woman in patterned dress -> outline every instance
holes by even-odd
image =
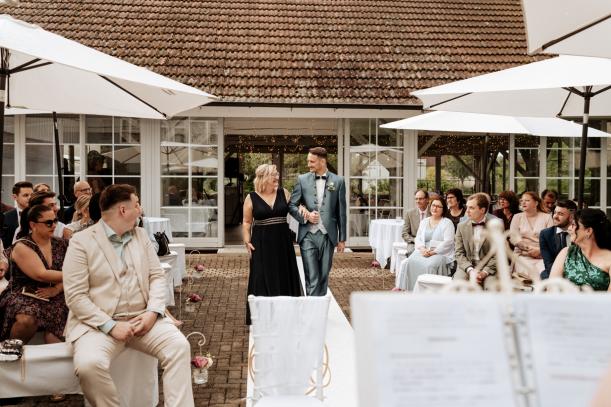
[[[46,344],[62,341],[68,310],[63,296],[62,267],[67,247],[67,240],[52,236],[58,221],[53,210],[45,205],[38,205],[27,209],[22,213],[21,232],[18,239],[13,245],[10,252],[11,274],[9,285],[0,296],[0,307],[5,315],[0,323],[0,339],[15,338],[28,342],[38,330],[43,330]],[[31,294],[26,295],[24,291]]]
[[[583,209],[575,214],[575,218],[568,227],[572,244],[559,253],[552,267],[550,277],[564,277],[579,286],[587,285],[596,291],[607,291],[611,289],[610,283],[611,259],[611,224],[603,211],[596,209]]]

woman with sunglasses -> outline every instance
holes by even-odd
[[[62,276],[62,267],[67,248],[67,241],[53,236],[58,221],[53,210],[46,205],[37,205],[24,210],[21,216],[21,230],[17,240],[10,249],[11,276],[9,285],[0,297],[0,309],[4,309],[4,317],[0,324],[0,340],[8,338],[22,339],[26,344],[39,329],[44,332],[45,343],[55,343],[63,340],[63,333],[68,313],[63,293]]]
[[[396,287],[392,290],[413,290],[418,276],[422,274],[450,275],[450,266],[454,259],[455,246],[454,241],[455,233],[454,224],[447,217],[448,210],[445,201],[440,196],[431,200],[430,207],[431,216],[426,218],[420,223],[415,241],[415,250],[407,259],[402,262],[396,277]]]
[[[454,225],[455,230],[465,214],[466,208],[466,201],[464,197],[461,189],[455,188],[451,188],[446,193],[446,198],[448,209],[448,217]]]
[[[550,277],[564,277],[579,286],[587,285],[596,291],[609,291],[611,287],[609,274],[611,270],[611,224],[604,212],[598,209],[582,209],[576,213],[568,228],[571,244],[559,253],[552,267]]]

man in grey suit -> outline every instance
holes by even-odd
[[[310,172],[299,176],[292,193],[289,205],[289,210],[292,216],[300,223],[297,238],[300,248],[303,262],[307,295],[314,296],[323,296],[327,294],[328,276],[332,265],[333,251],[337,245],[337,252],[343,252],[345,248],[346,232],[346,194],[344,178],[327,171],[327,151],[321,147],[315,147],[309,150],[307,161]]]
[[[487,212],[490,202],[488,196],[483,193],[477,193],[470,196],[467,202],[466,208],[467,220],[460,223],[458,225],[455,237],[455,252],[457,264],[457,270],[453,278],[459,280],[469,280],[471,274],[476,273],[475,278],[478,284],[483,285],[484,289],[490,289],[496,282],[496,257],[493,255],[486,263],[481,266],[479,270],[475,268],[484,257],[488,254],[491,249],[491,245],[484,232],[486,223],[489,219],[487,216]]]
[[[429,195],[427,191],[421,189],[416,191],[415,196],[416,208],[407,211],[404,217],[404,224],[402,232],[402,237],[407,245],[405,249],[405,256],[409,257],[414,250],[414,242],[421,220],[430,216],[430,211],[428,207],[429,201]]]

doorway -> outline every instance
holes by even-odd
[[[328,150],[328,167],[331,172],[337,173],[337,158],[338,140],[336,134],[306,135],[239,135],[225,134],[225,167],[225,245],[242,245],[241,231],[243,202],[247,195],[254,191],[255,170],[259,165],[267,163],[276,165],[280,174],[280,185],[291,192],[299,174],[308,172],[307,163],[307,152],[313,146],[322,146]]]

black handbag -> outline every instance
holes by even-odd
[[[160,256],[166,256],[170,254],[169,244],[169,240],[165,232],[157,232],[153,234],[156,241],[158,244],[158,248],[157,255]]]

